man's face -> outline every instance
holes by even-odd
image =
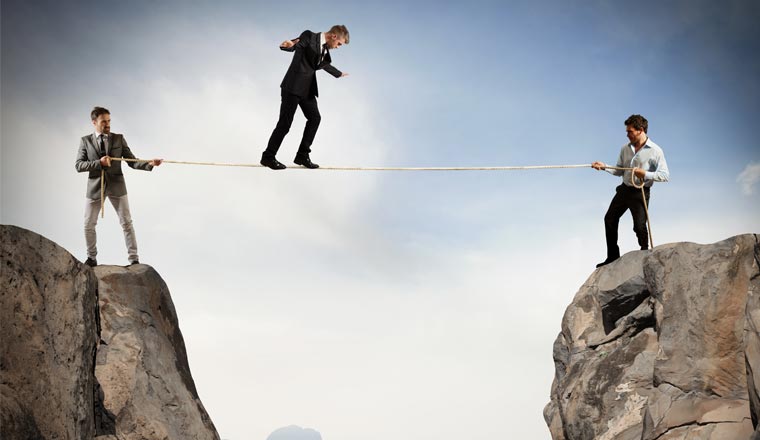
[[[347,43],[344,37],[340,37],[334,34],[328,34],[326,37],[326,43],[329,49],[336,49],[343,45]]]
[[[111,121],[110,114],[101,114],[96,119],[92,121],[94,126],[95,126],[96,132],[104,134],[110,134],[110,123]]]
[[[628,138],[630,142],[635,143],[640,143],[645,140],[646,136],[645,131],[636,129],[632,126],[628,125],[626,128],[626,133]]]

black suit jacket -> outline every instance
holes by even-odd
[[[298,43],[289,48],[280,48],[285,51],[295,52],[290,65],[280,86],[284,90],[295,95],[302,97],[318,96],[318,91],[316,75],[317,70],[323,69],[338,79],[343,73],[331,65],[331,57],[328,49],[321,63],[319,61],[322,49],[320,43],[322,33],[316,33],[306,30],[298,38]]]

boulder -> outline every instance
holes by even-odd
[[[0,438],[6,440],[51,439],[121,440],[220,439],[200,400],[189,367],[184,343],[175,309],[167,286],[155,270],[147,265],[87,267],[53,242],[33,232],[12,226],[0,225],[0,397]]]
[[[637,251],[595,271],[577,293],[564,315],[561,332],[554,344],[555,376],[551,392],[551,400],[543,412],[553,439],[571,440],[580,439],[748,439],[760,436],[756,431],[760,412],[760,298],[760,241],[758,235],[746,234],[710,245],[679,243],[660,246],[651,251]]]
[[[55,243],[33,232],[13,226],[0,225],[0,438],[9,440],[45,439],[92,439],[95,433],[95,422],[93,412],[94,369],[95,353],[98,339],[97,280],[92,271]]]
[[[97,353],[95,372],[100,388],[100,402],[98,414],[98,435],[116,435],[119,439],[150,440],[173,439],[219,440],[219,436],[199,397],[189,368],[184,340],[180,331],[177,315],[168,288],[157,272],[148,265],[126,266],[99,266],[94,269],[98,278],[101,316],[101,341]]]

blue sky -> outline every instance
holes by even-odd
[[[654,244],[684,241],[707,243],[760,229],[760,150],[754,128],[760,114],[759,7],[756,2],[468,2],[464,4],[371,2],[320,5],[314,2],[2,2],[1,222],[25,227],[49,237],[83,260],[82,218],[86,177],[72,168],[79,138],[92,130],[87,114],[95,104],[111,109],[114,132],[123,133],[138,157],[256,163],[277,119],[280,81],[291,59],[276,46],[306,29],[322,31],[339,22],[351,30],[351,43],[333,53],[334,65],[351,75],[339,80],[319,73],[321,124],[313,149],[312,159],[325,165],[402,166],[496,166],[614,162],[625,137],[623,122],[633,112],[649,118],[651,138],[665,150],[672,180],[651,190]],[[549,438],[541,416],[553,374],[551,351],[565,306],[605,252],[602,218],[619,179],[590,169],[475,173],[356,173],[184,167],[168,164],[150,173],[125,171],[142,261],[156,267],[173,292],[199,393],[224,439],[264,438],[278,427],[295,424],[319,430],[325,439],[438,439]],[[126,264],[125,250],[115,213],[109,209],[98,227],[101,264]],[[300,112],[277,158],[290,165],[304,122]],[[637,245],[627,215],[619,226],[623,252]]]

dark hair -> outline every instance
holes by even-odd
[[[328,32],[329,33],[333,34],[339,37],[345,38],[346,45],[347,44],[349,44],[350,38],[349,32],[345,25],[333,25]]]
[[[635,114],[628,117],[625,121],[625,126],[631,126],[638,130],[642,130],[647,134],[648,127],[648,123],[647,119],[640,115]]]
[[[110,111],[103,107],[101,107],[95,106],[91,112],[91,118],[93,121],[97,119],[100,115],[106,114],[110,115]]]

